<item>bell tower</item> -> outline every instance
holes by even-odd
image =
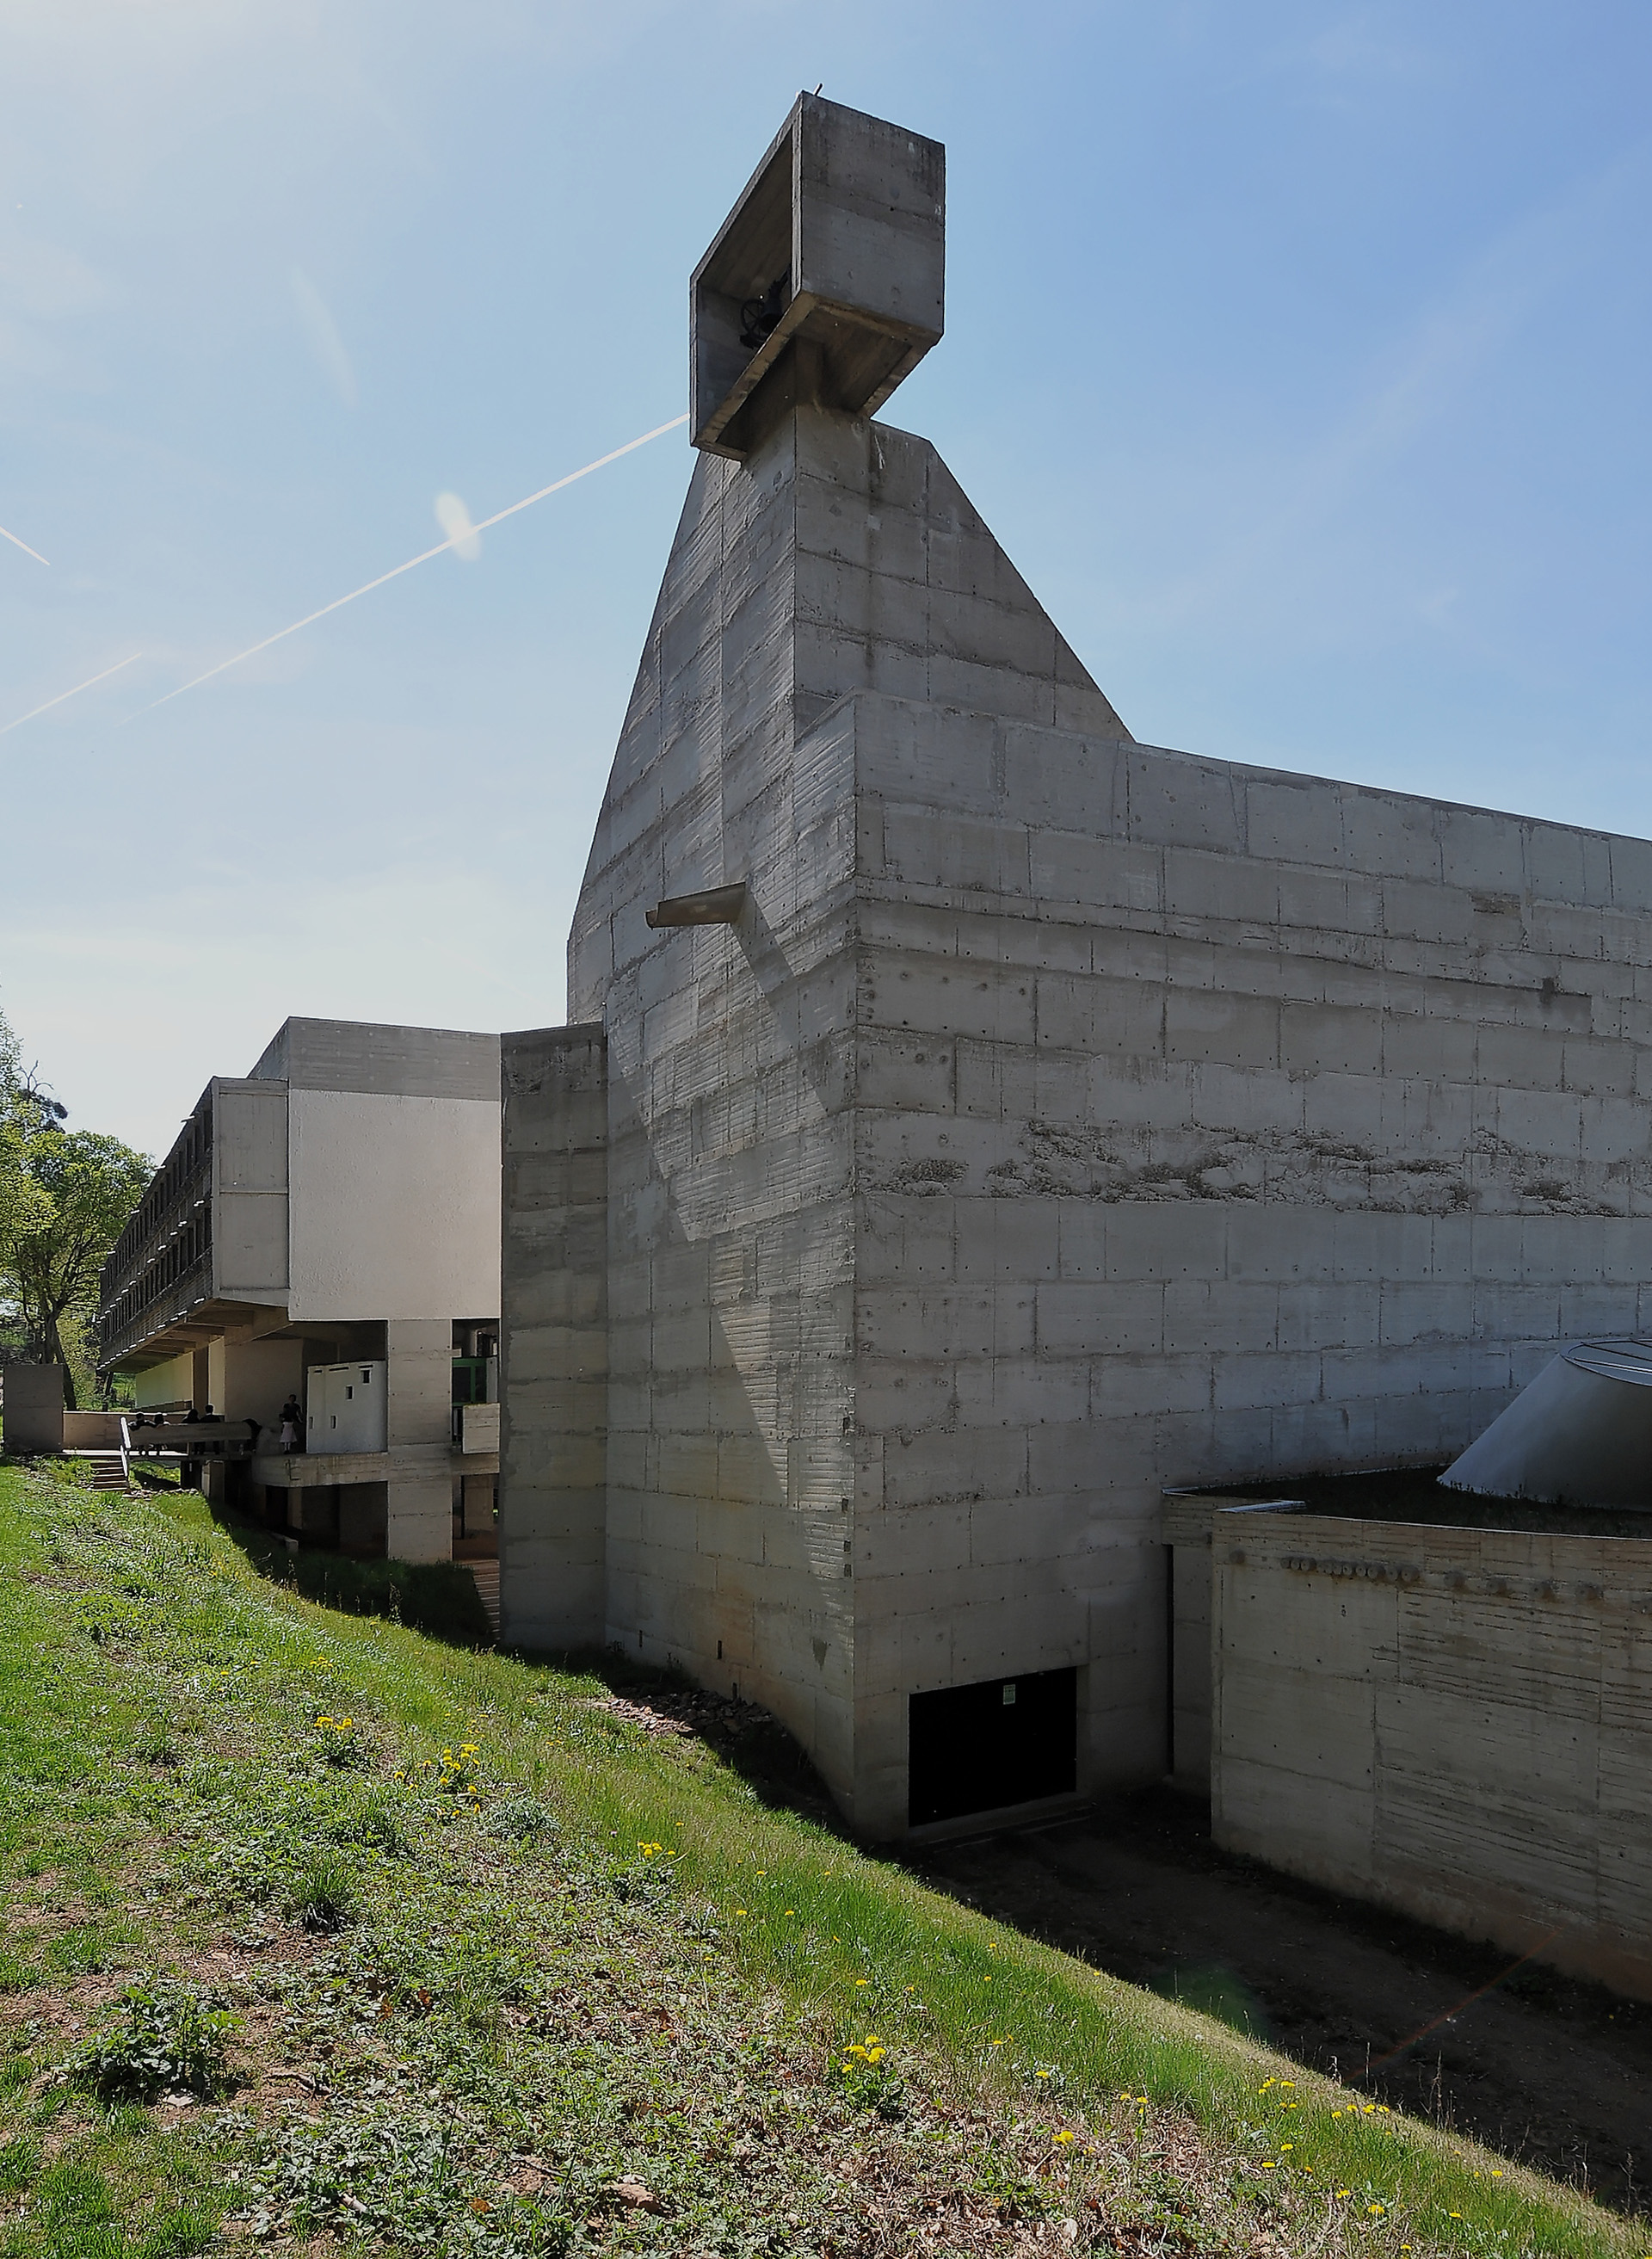
[[[922,1721],[960,1687],[992,1683],[993,1733],[1034,1735],[1043,1698],[1060,1711],[1032,1775],[1045,1798],[1159,1764],[1151,1733],[1120,1757],[1088,1723],[1089,1496],[1032,1499],[1049,1437],[1036,1375],[993,1394],[1033,1289],[957,1282],[954,1234],[995,1230],[996,1094],[973,1079],[982,1042],[1028,1017],[1032,977],[1008,968],[1036,922],[972,921],[977,893],[1032,888],[1022,830],[1030,807],[1086,819],[1129,733],[932,445],[874,414],[943,332],[944,149],[901,126],[801,95],[691,278],[691,436],[698,453],[609,779],[569,941],[568,1026],[506,1038],[502,1591],[505,1637],[546,1650],[608,1643],[767,1706],[797,1734],[857,1826],[888,1836],[933,1819]]]
[[[876,411],[943,333],[944,148],[936,141],[815,96],[801,96],[700,263],[690,281],[691,433],[701,449],[742,461],[778,416],[800,402],[865,417]]]

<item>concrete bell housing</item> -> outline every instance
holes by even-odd
[[[815,96],[802,95],[697,267],[691,281],[691,432],[696,447],[742,460],[771,417],[801,397],[856,416],[873,413],[943,333],[944,151],[941,143]]]

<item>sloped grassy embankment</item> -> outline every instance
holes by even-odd
[[[1434,2129],[1389,2116],[1188,2011],[1115,1982],[934,1894],[802,1818],[773,1810],[698,1742],[649,1736],[612,1708],[602,1682],[437,1643],[391,1622],[327,1611],[268,1581],[193,1499],[114,1500],[18,1469],[0,1472],[0,1819],[6,1918],[0,1962],[0,2252],[5,2259],[180,2259],[196,2251],[820,2253],[1129,2252],[1640,2254],[1648,2239],[1582,2198]]]

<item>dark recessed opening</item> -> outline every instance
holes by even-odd
[[[1075,1792],[1077,1782],[1077,1671],[1070,1667],[911,1695],[909,1699],[908,1824],[915,1827]]]

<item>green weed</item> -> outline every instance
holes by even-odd
[[[554,1836],[559,1830],[555,1814],[538,1797],[516,1790],[498,1797],[489,1804],[481,1822],[485,1834],[498,1840],[520,1843],[538,1842]]]
[[[336,1934],[355,1918],[361,1896],[356,1870],[343,1851],[331,1844],[317,1843],[304,1847],[295,1856],[279,1892],[282,1918],[305,1930],[318,1934]]]
[[[237,2019],[192,1987],[167,1978],[153,1978],[129,1985],[122,1994],[117,2020],[84,2046],[70,2063],[71,2076],[94,2088],[104,2100],[149,2100],[167,2092],[186,2092],[207,2097],[224,2084],[226,2042],[239,2027]]]

